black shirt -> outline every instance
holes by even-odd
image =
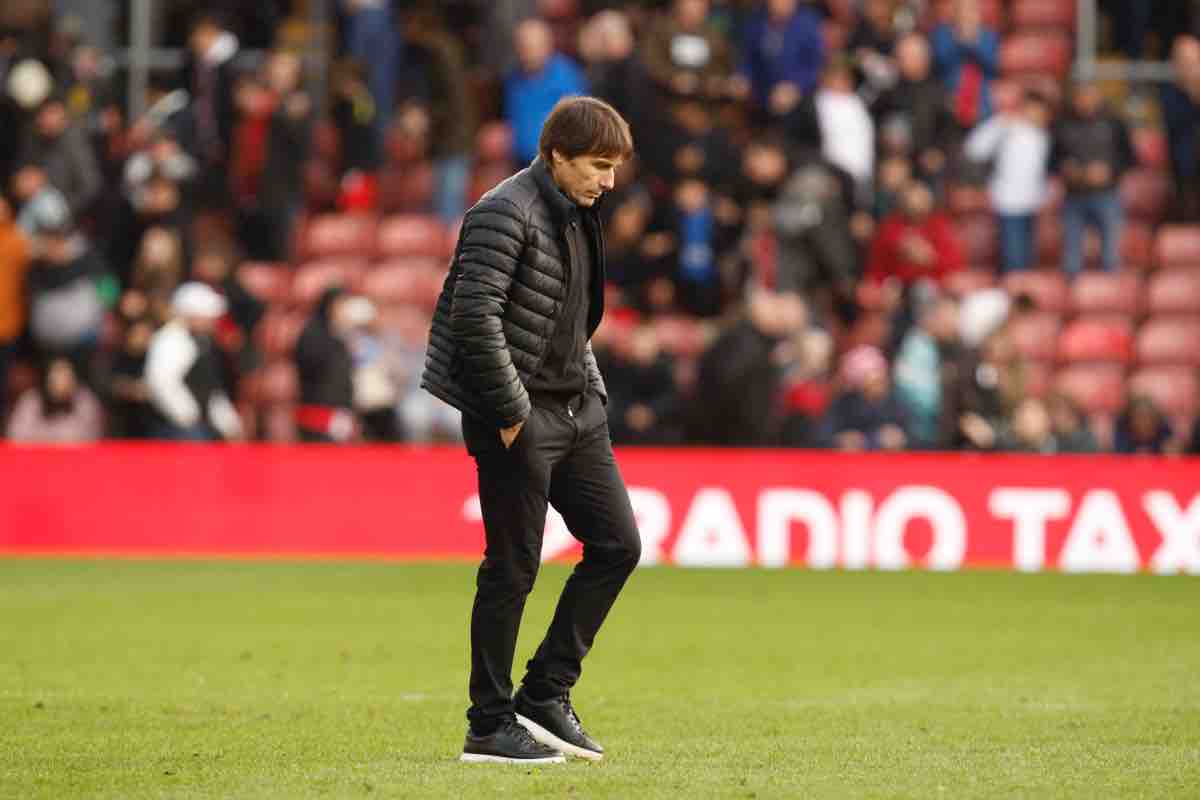
[[[587,319],[590,300],[590,283],[596,256],[583,214],[577,208],[572,210],[565,232],[568,254],[566,298],[560,310],[546,356],[539,369],[529,380],[526,387],[531,395],[564,398],[586,392],[587,378],[584,356],[587,340]]]

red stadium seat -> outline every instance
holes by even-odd
[[[1049,269],[1058,270],[1062,268],[1063,258],[1063,227],[1059,214],[1055,213],[1043,213],[1038,216],[1035,231],[1035,242],[1037,263]]]
[[[1151,314],[1200,314],[1200,270],[1195,269],[1177,268],[1161,270],[1151,278],[1147,292],[1147,308]]]
[[[384,214],[400,212],[419,213],[430,210],[435,188],[435,180],[432,166],[427,162],[417,162],[406,166],[389,166],[380,170],[378,178],[378,207]]]
[[[244,262],[237,267],[236,272],[237,280],[251,295],[267,304],[285,303],[289,298],[292,270],[288,265],[276,262]]]
[[[318,214],[299,226],[299,237],[298,258],[305,261],[335,257],[369,257],[374,251],[377,225],[375,217],[363,214]]]
[[[487,191],[514,173],[511,165],[504,163],[496,163],[492,164],[477,164],[473,172],[468,187],[468,204],[475,204]]]
[[[258,401],[270,404],[296,401],[299,396],[299,379],[294,363],[287,359],[277,359],[268,364],[263,370],[258,391],[259,395]]]
[[[269,309],[255,331],[255,335],[262,349],[268,358],[275,357],[285,357],[290,355],[306,321],[306,313],[277,309]]]
[[[1014,344],[1020,354],[1026,359],[1045,362],[1052,361],[1056,354],[1056,346],[1062,323],[1059,315],[1051,312],[1031,312],[1016,315],[1011,319],[1010,328]]]
[[[481,126],[476,136],[475,146],[477,159],[481,163],[501,163],[507,165],[511,162],[513,150],[513,132],[508,123],[501,121],[492,121]]]
[[[967,263],[983,267],[993,267],[997,264],[998,256],[997,222],[992,214],[978,214],[961,218],[955,221],[954,226],[963,250],[964,257]]]
[[[298,442],[298,436],[295,418],[295,406],[289,402],[267,406],[263,413],[263,433],[266,440],[273,443],[286,444]]]
[[[1016,29],[1043,29],[1074,30],[1076,19],[1076,0],[1015,0],[1011,5],[1009,20],[1011,26]]]
[[[1124,370],[1121,366],[1110,364],[1087,364],[1075,365],[1059,371],[1054,380],[1055,390],[1072,400],[1085,414],[1092,415],[1102,413],[1115,414],[1123,407],[1125,399],[1125,377]]]
[[[698,319],[680,315],[659,317],[655,322],[655,329],[664,350],[675,355],[684,357],[701,355],[708,343],[708,328]]]
[[[441,258],[446,253],[447,226],[436,216],[404,214],[388,217],[381,222],[378,232],[378,254],[383,258],[408,257],[420,257]]]
[[[1002,31],[1006,24],[1003,0],[981,0],[980,4],[983,23],[988,27],[998,32]],[[957,0],[937,0],[932,6],[933,18],[929,24],[933,25],[950,22],[953,18],[954,4]]]
[[[366,265],[364,261],[343,259],[332,259],[306,263],[298,268],[292,283],[291,299],[296,305],[306,306],[315,304],[326,289],[336,286],[353,289],[365,271]]]
[[[1120,185],[1120,194],[1125,212],[1134,218],[1152,222],[1160,220],[1165,212],[1170,192],[1170,178],[1165,172],[1140,167],[1129,171],[1123,178]]]
[[[1159,229],[1155,245],[1155,253],[1158,267],[1177,267],[1200,268],[1200,225],[1168,225]]]
[[[400,303],[418,305],[426,302],[427,274],[440,264],[439,260],[417,258],[415,259],[397,259],[377,265],[368,271],[364,276],[361,286],[363,292],[377,303],[382,304]]]
[[[1123,232],[1121,242],[1121,250],[1122,268],[1144,270],[1153,264],[1154,257],[1154,234],[1153,229],[1150,225],[1143,222],[1127,221],[1123,227]],[[1089,252],[1089,260],[1093,263],[1098,264],[1100,259],[1100,250],[1098,237],[1093,234],[1096,244],[1094,252]]]
[[[1070,323],[1059,336],[1057,352],[1059,362],[1114,362],[1127,363],[1132,359],[1133,351],[1132,325],[1127,319],[1110,317],[1082,317]]]
[[[1130,272],[1115,273],[1086,272],[1076,277],[1071,286],[1071,308],[1076,313],[1112,313],[1134,315],[1141,311],[1142,281],[1138,274]]]
[[[1050,392],[1053,386],[1053,367],[1051,362],[1045,361],[1026,361],[1023,368],[1022,390],[1024,395],[1039,398],[1045,398]]]
[[[1136,356],[1139,363],[1145,365],[1185,365],[1195,368],[1200,367],[1200,318],[1190,317],[1162,317],[1151,319],[1140,328],[1136,341]]]
[[[1059,272],[1047,270],[1028,270],[1010,273],[1004,277],[1003,284],[1009,293],[1015,297],[1021,294],[1029,295],[1039,310],[1060,312],[1065,311],[1068,305],[1068,285],[1064,276]]]
[[[1131,131],[1131,138],[1138,164],[1142,166],[1157,170],[1168,170],[1168,145],[1165,133],[1161,129],[1144,126],[1139,126]]]
[[[1007,76],[1034,74],[1048,74],[1060,79],[1066,76],[1072,56],[1072,44],[1068,34],[1055,32],[1035,32],[1033,33],[1015,33],[1005,38],[1001,47],[1000,60],[1002,73]]]
[[[946,277],[944,284],[945,290],[955,295],[962,296],[971,292],[993,287],[996,283],[995,273],[986,269],[967,269],[952,273]]]
[[[1138,371],[1130,379],[1129,386],[1132,393],[1150,398],[1164,413],[1173,418],[1191,420],[1200,408],[1200,387],[1196,371],[1190,368],[1155,367]]]
[[[957,217],[972,214],[983,214],[990,213],[991,209],[989,195],[986,187],[967,184],[957,184],[949,187],[947,191],[947,205],[951,214]]]

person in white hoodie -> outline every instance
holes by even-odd
[[[1051,146],[1049,105],[1039,94],[1027,93],[1016,111],[997,114],[973,130],[965,143],[966,156],[973,161],[993,163],[989,191],[992,208],[998,216],[1002,268],[1005,273],[1035,267],[1036,218],[1047,199]]]
[[[190,282],[180,286],[172,297],[173,319],[156,332],[150,342],[145,367],[145,378],[153,407],[161,417],[161,436],[168,439],[197,441],[236,440],[243,438],[240,418],[226,391],[219,351],[212,338],[217,322],[226,313],[226,300],[218,293],[204,283]]]

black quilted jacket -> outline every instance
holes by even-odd
[[[564,305],[570,257],[563,229],[574,206],[558,189],[541,158],[493,189],[466,213],[454,256],[434,313],[421,387],[460,410],[499,427],[508,427],[527,418],[531,407],[525,384],[541,365]],[[594,210],[580,208],[581,218],[595,241],[596,264],[591,283],[587,325],[589,340],[603,315],[604,255],[602,232]],[[606,390],[589,343],[585,352],[589,388],[607,402]]]

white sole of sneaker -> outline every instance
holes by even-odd
[[[572,756],[589,760],[596,761],[603,759],[603,753],[597,753],[571,744],[561,739],[543,727],[521,715],[516,714],[517,720],[532,736],[538,742]]]
[[[541,758],[514,758],[485,754],[461,753],[460,762],[471,763],[499,763],[532,765],[565,763],[565,758],[562,754],[551,757]]]

